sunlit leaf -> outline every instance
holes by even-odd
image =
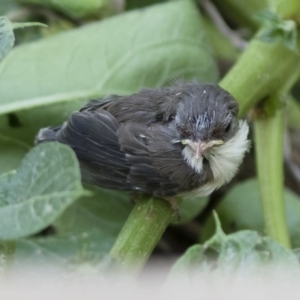
[[[0,133],[0,175],[7,172],[17,168],[26,154],[30,147],[26,144],[7,136],[1,135]]]
[[[174,78],[183,77],[187,79],[194,78],[204,81],[217,81],[217,72],[215,63],[208,47],[203,26],[196,8],[191,1],[176,1],[169,3],[150,7],[141,11],[134,11],[62,33],[50,38],[18,47],[12,50],[0,66],[0,114],[30,108],[80,99],[85,101],[89,98],[104,96],[111,93],[126,94],[136,91],[143,86],[150,86],[159,87],[168,83]]]
[[[14,35],[13,31],[12,24],[6,17],[0,17],[0,63],[3,59],[9,52],[13,46],[14,44]]]
[[[188,279],[191,286],[197,284],[197,280],[208,278],[208,280],[213,279],[212,275],[219,276],[231,283],[245,275],[258,276],[263,279],[271,270],[275,276],[280,276],[282,271],[284,277],[287,270],[295,272],[299,275],[299,263],[295,254],[270,238],[261,235],[255,231],[245,230],[233,234],[227,235],[222,231],[218,218],[217,220],[216,231],[214,236],[202,245],[196,245],[187,250],[185,254],[176,262],[171,271],[169,278],[170,281],[177,277]]]
[[[71,149],[59,143],[51,143],[41,145],[33,149],[25,158],[14,176],[7,177],[6,175],[2,175],[0,183],[1,188],[0,193],[0,239],[5,240],[12,240],[32,234],[44,228],[50,224],[73,202],[81,196],[86,194],[81,185],[80,173],[77,160]]]
[[[117,235],[125,222],[129,214],[133,207],[133,205],[130,201],[129,194],[125,192],[121,192],[97,188],[98,187],[90,187],[90,189],[93,193],[93,196],[89,197],[84,197],[75,203],[72,204],[54,224],[57,234],[78,233],[86,232],[92,230],[97,230],[113,236]]]
[[[99,265],[102,260],[106,259],[106,255],[112,246],[114,239],[113,237],[95,230],[88,231],[90,232],[75,233],[58,236],[40,237],[36,237],[24,239],[20,239],[17,243],[14,271],[22,273],[32,269],[32,265],[34,264],[36,268],[43,268],[43,274],[45,274],[49,271],[53,272],[70,271],[68,272],[78,271],[82,265],[90,265],[90,269],[96,268],[98,263]]]

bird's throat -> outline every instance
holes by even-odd
[[[187,146],[183,149],[182,153],[184,158],[188,165],[194,169],[194,171],[200,174],[202,173],[203,167],[203,156],[201,155],[197,157],[194,151],[191,147]]]
[[[240,121],[238,130],[232,139],[228,140],[227,142],[216,147],[212,147],[206,152],[205,156],[209,163],[209,168],[211,168],[212,173],[218,187],[231,180],[236,173],[246,151],[249,149],[250,143],[247,137],[249,129],[247,123],[244,121]],[[197,158],[192,148],[187,145],[182,152],[184,158],[188,165],[191,167],[200,175],[203,171],[203,154]]]

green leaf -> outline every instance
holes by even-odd
[[[70,206],[54,224],[56,230],[59,235],[72,233],[76,234],[96,230],[112,236],[117,236],[133,207],[133,205],[130,201],[129,194],[125,192],[119,192],[110,190],[102,189],[95,187],[90,187],[90,189],[93,193],[93,197],[84,197]]]
[[[90,268],[92,269],[96,267],[95,265],[106,259],[106,255],[112,246],[114,238],[111,236],[95,230],[88,231],[90,232],[75,233],[58,236],[40,237],[36,237],[24,239],[20,239],[17,243],[15,258],[14,271],[25,273],[29,266],[31,271],[33,262],[35,267],[39,268],[43,268],[43,275],[48,271],[56,272],[61,271],[77,271],[84,264],[90,264]]]
[[[126,3],[126,10],[136,9],[139,8],[139,9],[148,6],[160,3],[161,2],[165,2],[169,0],[145,0],[141,1],[137,0],[127,0]]]
[[[0,63],[3,59],[9,52],[13,46],[14,44],[14,40],[15,40],[13,31],[12,24],[6,17],[0,17]]]
[[[9,183],[10,185],[11,180],[16,173],[16,171],[14,170],[11,171],[0,175],[0,206],[1,206],[5,205],[5,200],[4,200],[6,196],[6,187]]]
[[[219,216],[225,232],[230,233],[240,230],[248,229],[257,231],[264,234],[264,224],[260,199],[259,185],[257,179],[251,179],[239,184],[232,188],[216,208],[216,210]],[[299,196],[287,189],[285,189],[284,194],[286,213],[289,232],[291,239],[293,248],[300,247],[300,222],[299,218],[300,212],[300,201]],[[212,216],[206,223],[201,236],[201,241],[205,241],[213,235],[214,229],[214,224]]]
[[[30,147],[26,144],[14,139],[0,134],[0,175],[7,172],[17,168],[26,154]]]
[[[188,275],[191,284],[197,276],[207,277],[210,281],[212,274],[221,275],[223,279],[226,279],[232,282],[239,279],[242,274],[265,277],[271,269],[277,277],[282,272],[289,270],[299,273],[299,263],[295,254],[278,243],[268,237],[265,237],[254,231],[245,230],[229,235],[225,235],[218,223],[216,234],[209,240],[202,245],[196,245],[187,250],[185,254],[176,262],[171,271],[169,278],[171,280],[179,276],[184,277]]]
[[[28,145],[33,146],[34,141],[35,137],[38,132],[40,128],[46,127],[52,125],[57,125],[61,124],[68,119],[69,115],[74,111],[78,110],[82,107],[85,102],[81,101],[73,101],[71,102],[66,102],[58,104],[45,107],[39,107],[19,112],[15,115],[18,121],[19,126],[15,127],[10,126],[6,115],[2,116],[0,114],[0,129],[2,134],[17,142],[17,141]]]
[[[257,38],[267,43],[283,41],[284,45],[289,49],[297,51],[297,25],[295,21],[291,20],[285,20],[274,12],[267,10],[263,10],[256,15],[256,17],[264,26],[260,31],[257,36]]]
[[[43,144],[33,149],[25,158],[16,173],[13,177],[2,176],[0,183],[1,188],[0,197],[0,239],[5,240],[11,240],[26,236],[35,233],[51,224],[69,205],[81,196],[86,194],[81,185],[80,173],[78,163],[74,153],[69,147],[58,143],[50,143],[48,144]]]
[[[5,17],[0,17],[0,62],[2,61],[5,56],[9,53],[12,48],[14,44],[15,39],[13,31],[13,29],[22,28],[33,26],[43,26],[47,27],[47,26],[41,23],[36,22],[18,23],[12,23]]]
[[[32,27],[36,26],[43,27],[48,27],[47,25],[42,23],[36,22],[27,22],[17,23],[16,22],[12,23],[13,30],[14,29],[20,29],[20,28],[22,29],[28,27]]]
[[[142,86],[159,87],[168,83],[176,77],[182,77],[187,79],[194,78],[204,81],[217,81],[217,69],[209,48],[198,12],[192,1],[176,1],[151,7],[140,11],[132,11],[104,21],[98,22],[39,41],[15,48],[0,66],[0,92],[1,96],[0,105],[0,114],[40,106],[88,98],[98,97],[113,93],[122,94],[128,94],[138,90]]]
[[[258,20],[260,23],[265,24],[271,24],[275,25],[279,23],[282,20],[278,14],[277,14],[273,11],[266,9],[264,9],[259,11],[254,15],[254,19]]]
[[[100,15],[112,13],[115,11],[119,11],[123,6],[121,1],[113,0],[63,0],[17,0],[17,2],[22,3],[39,5],[57,10],[62,12],[71,17],[76,19],[80,19],[86,17],[97,17]],[[120,8],[117,6],[121,6]]]
[[[1,0],[0,3],[0,13],[1,15],[5,15],[11,11],[17,8],[17,5],[15,1],[13,0]]]

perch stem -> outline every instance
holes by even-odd
[[[125,224],[118,236],[114,245],[109,254],[126,269],[130,271],[134,274],[138,273],[143,267],[160,239],[166,228],[169,224],[173,213],[171,206],[168,202],[157,198],[153,197],[149,199],[140,199],[136,204]]]

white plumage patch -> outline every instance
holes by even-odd
[[[215,189],[220,187],[231,180],[238,170],[238,168],[242,161],[246,151],[248,151],[250,146],[250,142],[247,138],[249,130],[247,122],[241,120],[239,123],[239,128],[234,137],[229,140],[222,145],[211,148],[205,155],[208,160],[213,174],[214,180],[202,186],[196,191],[199,196],[205,196],[209,194]],[[201,174],[203,167],[203,157],[196,159],[195,155],[190,147],[186,146],[183,151],[183,155],[188,164],[198,173]]]
[[[203,157],[201,157],[197,159],[194,154],[193,150],[188,146],[187,146],[183,149],[182,153],[186,161],[196,172],[200,174],[202,172],[203,164]]]
[[[239,129],[233,138],[228,141],[221,146],[212,148],[208,154],[208,158],[213,174],[215,180],[219,181],[217,188],[231,180],[238,170],[238,168],[242,162],[246,151],[248,151],[250,146],[250,142],[247,138],[249,130],[248,124],[244,121],[239,121]]]

